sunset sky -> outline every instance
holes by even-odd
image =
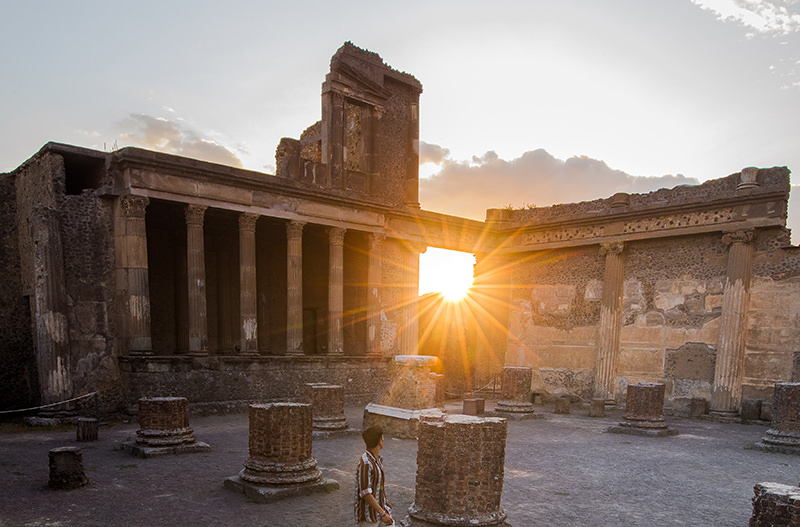
[[[421,198],[422,208],[483,219],[486,208],[550,204],[607,197],[619,191],[642,192],[726,176],[748,166],[800,168],[800,2],[796,0],[603,0],[513,1],[293,2],[175,0],[129,2],[0,1],[0,72],[0,171],[12,170],[50,140],[105,150],[132,145],[273,173],[275,148],[281,137],[295,137],[320,118],[320,89],[332,55],[346,40],[380,54],[386,63],[421,80]]]

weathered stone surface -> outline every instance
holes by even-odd
[[[98,440],[98,420],[93,418],[77,418],[76,439],[79,442],[89,442]]]
[[[153,397],[139,399],[138,418],[140,427],[137,431],[137,437],[135,443],[123,442],[123,448],[133,455],[140,457],[154,457],[163,455],[206,452],[210,451],[210,446],[204,442],[196,441],[193,430],[189,425],[189,415],[188,400],[183,397]]]
[[[89,481],[85,474],[84,469],[81,449],[77,447],[66,446],[52,449],[49,452],[49,478],[48,487],[55,489],[72,489],[87,485]]]
[[[313,429],[326,431],[345,430],[348,426],[346,418],[344,414],[344,390],[342,386],[322,383],[306,383],[305,402],[312,405]]]
[[[775,393],[771,409],[771,424],[760,442],[756,443],[756,447],[767,451],[774,451],[793,454],[800,454],[800,383],[776,383],[775,388]]]
[[[800,525],[800,488],[777,483],[767,482],[754,485],[753,512],[749,523],[749,527],[793,526]]]
[[[531,390],[532,372],[531,368],[521,367],[505,367],[503,370],[501,399],[497,402],[496,412],[523,413],[533,413],[534,409],[530,396]]]
[[[640,435],[661,436],[676,435],[678,431],[669,429],[663,416],[664,396],[665,385],[661,383],[641,383],[628,386],[626,401],[626,411],[622,420],[617,427],[610,427],[610,432]]]

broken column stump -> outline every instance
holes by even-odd
[[[793,526],[800,525],[800,488],[793,486],[769,482],[754,485],[753,512],[749,523],[749,527]]]
[[[677,430],[669,429],[663,416],[665,385],[661,383],[640,383],[627,386],[626,411],[619,425],[608,429],[609,432],[648,436],[664,437],[678,434]]]
[[[605,417],[605,399],[600,398],[596,398],[591,400],[591,404],[589,413],[589,417]]]
[[[88,479],[85,474],[82,458],[82,453],[80,447],[66,446],[52,449],[49,452],[49,479],[48,486],[53,489],[66,490],[77,488],[88,484]]]
[[[463,527],[479,525],[485,527],[510,527],[506,521],[506,512],[500,506],[504,475],[504,460],[507,429],[507,420],[503,418],[487,418],[459,415],[447,415],[441,417],[421,420],[419,427],[415,497],[406,517],[399,524],[403,527],[425,527],[442,526]]]
[[[90,442],[98,440],[98,432],[99,424],[97,419],[93,418],[84,418],[82,417],[77,420],[76,440],[79,442]]]
[[[193,431],[189,424],[189,418],[188,399],[181,397],[155,397],[139,399],[138,410],[138,420],[140,428],[136,433],[137,437],[135,443],[123,443],[125,450],[134,455],[144,458],[163,455],[203,452],[210,452],[210,447],[207,443],[196,441]]]
[[[343,386],[324,383],[306,383],[305,388],[305,402],[312,405],[312,425],[314,431],[330,432],[347,430],[348,425],[344,411],[344,391]]]
[[[758,449],[771,452],[778,452],[790,454],[800,454],[800,383],[775,383],[773,401],[771,407],[771,424],[760,442],[753,445]]]
[[[496,406],[496,412],[515,414],[533,414],[534,410],[530,395],[531,391],[532,369],[525,367],[504,367],[502,376],[501,397]]]
[[[260,503],[268,503],[291,497],[319,492],[327,492],[340,488],[337,481],[324,478],[317,466],[317,462],[312,456],[312,405],[300,403],[270,403],[249,405],[249,457],[239,474],[225,479],[224,487],[244,494],[249,498]]]
[[[555,397],[554,402],[554,414],[570,414],[570,405],[571,401],[569,395],[560,395]]]

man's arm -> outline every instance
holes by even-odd
[[[380,507],[372,493],[368,493],[363,496],[363,498],[371,508],[379,514],[382,522],[387,525],[393,525],[393,520],[390,514],[385,510]],[[388,518],[388,522],[384,519]]]

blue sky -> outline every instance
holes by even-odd
[[[675,0],[655,2],[636,0],[483,1],[329,2],[197,1],[81,2],[0,0],[0,71],[4,72],[0,88],[0,171],[12,170],[50,140],[100,149],[136,145],[274,173],[274,151],[281,137],[295,137],[320,118],[320,89],[331,56],[345,40],[379,53],[389,65],[417,76],[424,86],[421,102],[422,175],[422,207],[482,219],[485,208],[578,201],[609,196],[620,190],[639,192],[730,175],[747,166],[787,166],[800,171],[800,4],[795,0]]]

